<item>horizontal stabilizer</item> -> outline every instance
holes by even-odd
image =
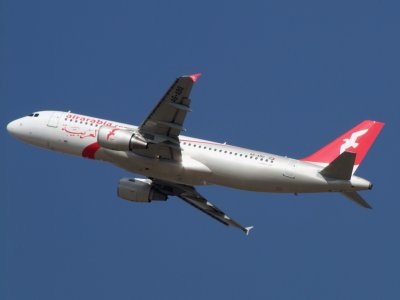
[[[324,176],[336,179],[345,180],[350,180],[351,177],[353,172],[354,163],[356,158],[356,154],[355,153],[347,152],[343,152],[319,173]]]
[[[359,205],[365,208],[373,209],[372,208],[357,192],[342,192],[342,194]]]

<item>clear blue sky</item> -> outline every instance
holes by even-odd
[[[0,2],[0,74],[1,124],[0,271],[0,299],[246,299],[396,299],[400,297],[400,277],[399,202],[397,178],[399,148],[400,6],[397,1],[208,1],[4,1]],[[245,192],[219,187],[201,187],[200,192],[243,224],[256,226],[248,238],[241,231],[223,226],[174,197],[165,203],[135,204],[116,198],[116,185],[121,176],[134,176],[107,164],[38,149],[13,139],[4,129],[8,122],[36,110],[66,110],[136,124],[141,122],[175,77],[195,72],[204,73],[191,93],[193,110],[185,124],[189,135],[295,157],[306,156],[365,119],[376,119],[387,124],[356,174],[374,182],[374,189],[361,194],[375,207],[372,211],[360,208],[338,194],[288,195]]]

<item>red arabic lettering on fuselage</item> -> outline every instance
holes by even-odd
[[[97,130],[89,130],[89,132],[83,131],[84,132],[78,131],[74,131],[80,129],[75,127],[70,128],[64,127],[60,130],[66,131],[65,132],[71,136],[78,136],[82,139],[88,137],[96,137],[97,133]]]

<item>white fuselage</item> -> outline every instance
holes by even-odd
[[[263,192],[288,192],[292,193],[357,191],[370,188],[370,182],[354,175],[350,181],[332,179],[328,179],[320,174],[322,167],[315,164],[272,154],[185,136],[179,137],[182,154],[182,162],[176,162],[166,159],[150,158],[139,155],[129,151],[115,151],[100,147],[97,142],[98,129],[104,125],[136,130],[136,126],[67,112],[47,111],[37,112],[38,116],[24,117],[11,122],[8,126],[8,130],[16,137],[28,143],[44,148],[65,153],[109,162],[128,171],[148,177],[189,185],[202,185],[215,184],[239,189]]]

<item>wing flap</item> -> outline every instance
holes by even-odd
[[[187,111],[185,112],[190,112],[192,111],[188,105],[184,105],[172,102],[169,102],[168,104],[180,110]]]

